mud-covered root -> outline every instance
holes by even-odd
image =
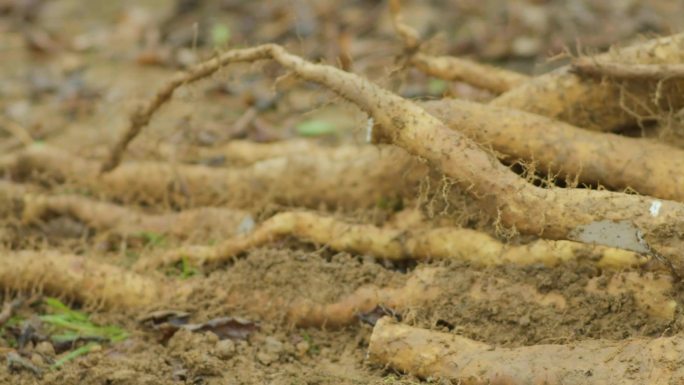
[[[369,312],[379,306],[384,306],[390,309],[402,310],[417,306],[433,300],[440,295],[441,290],[434,277],[442,272],[441,268],[423,267],[414,271],[403,286],[394,288],[387,287],[383,288],[372,286],[363,287],[333,303],[327,304],[316,304],[306,299],[297,300],[289,304],[286,318],[289,323],[303,327],[319,327],[334,328],[343,327],[358,322],[359,314]]]
[[[284,141],[268,143],[261,143],[244,140],[233,140],[226,143],[211,147],[201,146],[177,146],[147,142],[131,148],[131,152],[141,153],[144,159],[157,158],[161,160],[174,159],[183,163],[202,164],[237,167],[250,165],[267,159],[308,154],[312,156],[331,151],[331,147],[319,145],[312,140],[300,139],[292,139]]]
[[[250,48],[224,52],[213,64],[222,65],[234,62],[250,62],[266,59],[272,59],[302,79],[321,84],[358,106],[371,116],[385,137],[408,152],[432,163],[458,186],[480,201],[479,206],[489,214],[500,219],[503,225],[515,228],[522,233],[553,239],[567,239],[587,241],[645,252],[653,249],[664,257],[674,270],[684,272],[684,260],[681,255],[684,236],[672,236],[673,229],[684,228],[684,204],[670,201],[656,201],[652,198],[605,191],[577,189],[540,188],[528,183],[498,161],[495,156],[468,138],[452,129],[417,105],[376,85],[357,75],[325,65],[311,63],[272,43]],[[675,42],[684,37],[678,35],[660,40],[662,44],[651,43],[652,54],[670,46],[666,52],[674,56],[673,50],[677,52]],[[619,236],[597,237],[592,235],[596,227]],[[629,244],[622,241],[626,238],[633,238],[635,243]]]
[[[493,105],[518,109],[568,122],[576,126],[597,131],[610,131],[620,127],[637,124],[643,121],[652,120],[684,107],[683,91],[684,80],[680,78],[662,83],[658,78],[636,78],[604,81],[591,77],[578,76],[570,64],[546,74],[534,78],[504,93],[489,103]],[[667,65],[680,64],[684,59],[684,33],[671,36],[653,39],[598,55],[588,60],[599,62],[614,62],[626,65]]]
[[[622,341],[591,340],[565,345],[539,345],[511,348],[500,348],[453,334],[432,331],[399,324],[386,317],[376,323],[369,343],[369,358],[371,362],[425,378],[442,379],[456,383],[516,385],[531,384],[565,385],[618,384],[672,384],[684,381],[684,369],[680,363],[680,358],[684,352],[684,339],[680,336],[645,339],[630,339]]]
[[[87,191],[98,197],[148,205],[163,204],[180,207],[220,205],[236,208],[255,208],[267,202],[309,207],[324,205],[331,207],[358,208],[375,206],[381,199],[394,199],[405,196],[413,196],[418,182],[428,174],[428,169],[400,149],[389,146],[378,148],[371,146],[344,146],[264,160],[242,168],[215,168],[198,165],[177,165],[153,162],[129,162],[109,173],[99,175],[97,163],[73,156],[61,150],[47,146],[33,146],[21,152],[0,158],[0,171],[18,180],[45,180],[51,183],[67,183],[69,187]]]
[[[400,0],[391,0],[390,7],[393,25],[397,34],[401,37],[409,63],[430,76],[451,81],[460,81],[491,92],[496,94],[500,94],[527,81],[529,77],[523,74],[501,68],[488,65],[465,59],[449,56],[435,56],[419,52],[420,43],[417,31],[402,21]]]
[[[324,245],[334,250],[368,255],[389,260],[412,260],[443,259],[465,261],[478,266],[517,265],[539,264],[552,266],[571,261],[585,261],[602,268],[623,269],[645,265],[651,258],[631,251],[569,241],[538,240],[524,245],[507,245],[484,233],[469,229],[448,227],[430,228],[410,227],[406,228],[380,227],[368,224],[355,224],[311,212],[287,212],[275,215],[258,226],[250,233],[229,239],[215,246],[199,246],[180,248],[152,258],[139,260],[136,268],[142,270],[175,263],[185,258],[194,264],[211,264],[227,261],[239,254],[285,237],[294,237],[303,241]]]
[[[610,62],[593,60],[588,57],[580,57],[572,62],[572,72],[585,76],[616,79],[636,79],[661,81],[684,78],[684,64],[668,64],[664,65],[646,64],[626,64],[615,62]]]
[[[62,296],[82,302],[88,306],[105,306],[109,308],[127,309],[147,306],[173,296],[179,298],[187,294],[187,287],[180,285],[171,285],[160,280],[130,272],[118,267],[91,260],[86,257],[42,251],[0,251],[0,284],[4,290],[25,291],[39,291],[53,295]]]
[[[509,163],[521,160],[529,164],[534,163],[539,170],[567,179],[576,179],[581,183],[592,185],[602,185],[615,190],[631,189],[645,195],[684,202],[684,151],[658,142],[640,138],[632,138],[610,133],[592,132],[552,119],[522,111],[458,100],[442,100],[419,103],[419,105],[449,126],[484,145],[489,145]]]
[[[62,215],[71,217],[96,230],[125,237],[151,233],[182,239],[200,237],[204,239],[228,237],[238,234],[242,226],[246,231],[250,228],[253,220],[250,214],[244,211],[219,207],[207,207],[184,210],[185,211],[159,214],[148,214],[111,203],[96,201],[85,197],[73,195],[33,195],[27,194],[22,197],[23,208],[22,221],[27,224],[40,223],[52,215]]]

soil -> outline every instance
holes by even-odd
[[[287,308],[282,304],[304,299],[320,304],[332,303],[364,286],[401,287],[416,270],[437,269],[432,285],[440,290],[439,298],[398,310],[396,316],[411,325],[450,332],[499,346],[520,346],[601,338],[619,340],[631,337],[672,335],[680,330],[681,314],[672,321],[652,316],[631,290],[615,294],[587,287],[606,287],[619,272],[603,271],[585,262],[552,267],[535,266],[482,268],[455,262],[392,263],[369,256],[335,252],[324,246],[287,239],[248,252],[223,265],[200,271],[182,280],[195,288],[186,300],[161,302],[145,309],[112,310],[62,298],[73,308],[87,312],[95,323],[121,326],[131,335],[123,341],[103,344],[95,351],[67,362],[60,370],[43,370],[42,375],[0,364],[0,384],[371,384],[408,384],[430,382],[369,364],[365,359],[373,315],[360,315],[357,323],[344,328],[298,328],[286,323]],[[8,120],[22,126],[34,139],[99,162],[120,133],[135,102],[149,95],[178,69],[211,56],[214,49],[275,41],[310,59],[337,62],[345,53],[354,58],[349,68],[408,97],[433,98],[444,94],[483,101],[492,96],[461,83],[448,84],[399,67],[395,58],[402,51],[388,21],[386,6],[383,2],[285,1],[207,1],[85,2],[73,0],[38,1],[0,0],[0,107],[6,117],[0,120],[0,155],[21,149],[24,144],[10,133]],[[519,1],[522,12],[505,1],[471,2],[406,2],[407,21],[429,36],[430,50],[466,56],[533,73],[552,65],[543,60],[577,41],[596,51],[645,33],[666,33],[676,26],[684,7],[680,1],[605,2]],[[163,145],[213,147],[237,138],[261,142],[289,140],[302,136],[302,121],[332,122],[334,132],[311,139],[329,146],[363,142],[366,116],[316,87],[281,78],[274,92],[274,77],[283,74],[265,63],[248,66],[234,66],[208,79],[180,90],[126,153],[126,161],[147,160],[179,163],[156,150]],[[78,254],[120,266],[131,266],[135,260],[183,244],[216,242],[210,236],[170,237],[160,242],[114,239],[67,215],[46,217],[41,224],[25,224],[13,208],[0,207],[0,242],[5,250],[36,249]],[[516,237],[492,226],[492,221],[460,207],[468,199],[460,197],[446,205],[438,193],[447,189],[437,177],[430,188],[417,185],[412,194],[356,209],[320,205],[314,209],[359,221],[383,223],[403,207],[416,205],[444,222],[474,226],[503,238]],[[214,333],[180,330],[167,339],[138,320],[145,315],[160,310],[188,311],[191,324],[223,317],[239,317],[259,326],[246,338],[220,340]],[[129,200],[116,202],[147,213],[166,213],[189,207]],[[257,220],[289,208],[282,202],[260,201],[247,208]],[[44,369],[55,354],[30,342],[21,354]],[[34,183],[34,188],[45,193],[86,193],[66,184]],[[38,301],[17,311],[24,320],[46,311]],[[235,126],[250,106],[259,112],[244,128]],[[0,337],[0,352],[4,356],[15,350],[8,338]],[[252,305],[256,297],[274,299],[259,310]],[[232,167],[222,161],[203,160],[208,167]],[[678,283],[669,295],[682,305]],[[21,293],[6,292],[1,298],[8,302]],[[306,188],[300,179],[292,181],[294,188]]]

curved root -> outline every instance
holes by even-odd
[[[307,212],[290,212],[278,214],[259,225],[253,232],[227,240],[216,246],[200,246],[180,248],[164,254],[158,258],[140,259],[135,268],[143,270],[162,265],[175,263],[184,258],[195,264],[208,264],[227,261],[238,254],[288,236],[292,236],[305,241],[326,245],[335,250],[369,255],[390,260],[415,259],[445,259],[465,261],[481,266],[492,266],[508,264],[519,265],[541,264],[551,266],[570,261],[585,260],[604,268],[620,269],[644,265],[651,259],[630,251],[569,241],[558,241],[538,240],[525,245],[506,245],[484,233],[473,230],[453,228],[415,229],[383,228],[366,224],[352,224],[329,217]]]
[[[678,383],[684,381],[684,369],[675,363],[684,352],[684,339],[680,336],[645,339],[633,339],[617,342],[601,340],[583,341],[568,345],[538,345],[514,348],[496,347],[453,334],[430,331],[399,324],[388,318],[383,318],[377,322],[370,339],[369,354],[371,361],[422,377],[439,378],[457,383],[517,385],[536,383],[553,384],[611,384]]]

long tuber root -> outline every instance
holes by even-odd
[[[102,305],[112,308],[138,308],[159,301],[172,291],[176,297],[187,294],[187,290],[178,287],[168,286],[161,281],[124,270],[118,267],[97,262],[84,257],[47,252],[19,251],[21,252],[0,251],[0,282],[5,289],[30,291],[35,290],[48,292],[54,295],[61,295],[79,300],[88,305]]]
[[[355,104],[372,116],[387,137],[410,153],[428,160],[461,187],[479,200],[481,208],[500,218],[502,223],[519,231],[552,239],[573,239],[615,246],[615,239],[631,237],[637,240],[635,245],[623,246],[638,251],[648,251],[652,248],[665,257],[675,270],[684,271],[684,261],[681,257],[684,229],[684,204],[670,201],[657,201],[649,197],[583,189],[547,189],[531,185],[503,165],[491,154],[459,132],[453,130],[418,106],[356,75],[325,65],[314,64],[289,53],[279,46],[268,44],[250,48],[228,51],[210,62],[217,66],[238,62],[272,59],[302,78],[324,85]],[[597,226],[607,232],[624,231],[630,233],[607,238],[590,236]],[[671,42],[677,38],[672,37],[665,42]]]
[[[294,156],[305,153],[312,157],[327,152],[332,152],[331,147],[321,146],[310,140],[294,139],[285,141],[269,143],[259,143],[246,140],[233,140],[221,145],[211,147],[199,146],[181,146],[161,145],[157,144],[144,146],[142,151],[149,160],[150,155],[163,159],[175,158],[185,163],[215,163],[227,166],[247,166],[265,160],[273,158]]]
[[[553,72],[534,78],[503,69],[453,57],[427,55],[419,51],[418,33],[402,21],[399,6],[399,0],[392,0],[390,4],[395,29],[402,39],[409,58],[409,62],[427,74],[449,80],[459,80],[502,95],[492,101],[492,105],[522,110],[568,122],[576,126],[598,131],[610,131],[626,125],[640,123],[641,116],[652,117],[655,111],[677,110],[684,106],[684,100],[681,96],[683,67],[679,64],[684,57],[684,34],[649,41],[589,58],[582,58]],[[575,75],[575,73],[604,76],[614,79],[630,80],[622,83],[596,81]],[[658,84],[663,79],[673,80],[669,85]]]
[[[684,78],[684,65],[680,64],[668,64],[664,65],[648,64],[625,64],[614,62],[599,61],[586,57],[582,57],[573,61],[572,66],[572,71],[583,76],[602,77],[617,79],[637,79],[661,81],[680,78]]]
[[[491,105],[523,110],[567,122],[579,127],[600,131],[610,131],[620,127],[641,123],[642,117],[652,118],[660,111],[678,110],[684,106],[681,90],[684,85],[681,79],[676,79],[663,84],[657,79],[635,79],[619,82],[597,80],[576,75],[571,64],[546,74],[534,78],[504,93],[490,102]],[[591,60],[602,62],[615,62],[638,65],[669,65],[681,63],[684,58],[684,33],[666,37],[658,38],[595,56]]]
[[[431,331],[399,324],[386,317],[377,322],[370,339],[369,358],[373,362],[425,378],[429,377],[452,381],[456,383],[516,385],[544,383],[549,385],[558,384],[670,384],[684,382],[684,370],[679,362],[684,350],[684,340],[679,336],[650,339],[633,339],[617,342],[598,340],[583,341],[569,345],[538,345],[514,348],[500,348],[452,334]]]
[[[160,234],[182,239],[189,238],[199,234],[220,237],[232,236],[238,233],[241,224],[251,222],[251,215],[243,211],[218,207],[206,207],[161,214],[147,214],[121,206],[110,203],[97,201],[77,195],[58,195],[24,194],[12,196],[0,183],[0,205],[11,204],[10,199],[17,203],[21,211],[21,218],[23,222],[28,224],[41,222],[49,215],[65,215],[75,218],[89,227],[101,231],[118,234],[124,236],[135,236],[144,232]]]
[[[515,72],[465,59],[448,56],[432,56],[419,51],[420,42],[417,31],[403,22],[400,10],[400,0],[390,0],[390,7],[393,25],[396,31],[402,39],[409,63],[429,75],[449,81],[461,81],[497,94],[505,92],[529,80],[528,76]]]
[[[99,176],[96,164],[47,146],[36,146],[0,159],[0,169],[18,179],[42,175],[51,180],[63,181],[102,197],[145,204],[167,203],[175,206],[190,207],[209,205],[224,205],[235,208],[251,208],[267,201],[311,207],[324,204],[334,207],[372,207],[381,199],[400,197],[412,194],[419,181],[427,175],[427,167],[417,162],[400,149],[389,147],[379,149],[372,146],[346,146],[264,160],[244,168],[232,169],[214,168],[197,165],[177,165],[149,162],[133,162],[124,164],[115,171]]]
[[[186,258],[195,264],[208,264],[226,261],[238,254],[287,236],[292,236],[310,242],[324,244],[335,250],[366,254],[391,260],[414,259],[447,259],[465,261],[481,266],[493,266],[506,264],[523,265],[540,264],[552,266],[568,261],[585,260],[604,268],[620,269],[644,265],[650,259],[631,251],[569,241],[557,241],[539,240],[523,245],[506,245],[484,233],[473,230],[446,227],[429,229],[411,228],[403,229],[387,227],[383,228],[366,224],[351,224],[330,217],[308,212],[288,212],[275,215],[257,227],[253,232],[229,239],[216,246],[198,246],[181,248],[164,254],[157,258],[141,259],[136,267],[142,270],[161,265],[174,263]]]
[[[604,185],[614,189],[630,188],[642,194],[684,202],[684,151],[667,145],[646,139],[626,137],[610,133],[590,132],[559,121],[521,111],[457,100],[443,100],[420,103],[420,105],[447,125],[458,130],[479,143],[490,146],[504,157],[534,162],[542,169],[587,183]]]

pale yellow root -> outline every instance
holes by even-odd
[[[310,140],[293,139],[284,141],[269,143],[260,143],[244,140],[234,140],[214,147],[196,146],[175,146],[163,144],[147,143],[143,145],[136,146],[136,152],[142,153],[147,160],[154,156],[162,160],[169,159],[175,159],[187,163],[216,163],[222,166],[244,166],[253,164],[267,159],[305,154],[310,156],[331,151],[331,147],[321,146]]]
[[[651,272],[647,273],[631,271],[621,272],[613,273],[607,283],[605,276],[601,275],[590,279],[585,288],[586,293],[606,297],[619,297],[623,295],[632,295],[638,308],[646,314],[653,318],[670,322],[674,321],[678,305],[674,298],[673,278],[669,275]],[[552,307],[559,312],[571,312],[578,306],[573,298],[569,298],[556,291],[540,292],[534,285],[500,278],[493,278],[494,284],[491,279],[487,280],[479,279],[474,281],[468,292],[469,297],[478,301],[500,302],[502,298],[516,297],[530,303],[545,307]]]
[[[135,267],[141,271],[158,266],[175,263],[185,258],[194,264],[208,264],[227,261],[238,254],[288,236],[292,236],[305,241],[325,245],[335,250],[371,255],[380,258],[394,260],[413,259],[417,260],[432,259],[445,259],[465,261],[481,266],[541,264],[551,266],[570,261],[586,261],[602,268],[619,269],[641,266],[647,263],[651,258],[630,251],[569,241],[538,240],[524,245],[506,245],[484,233],[473,230],[460,228],[384,228],[366,224],[354,224],[310,212],[289,212],[278,214],[262,223],[251,233],[229,239],[216,246],[202,246],[186,247],[170,251],[157,258],[141,259]]]
[[[590,132],[559,121],[521,111],[457,100],[442,100],[418,104],[446,124],[484,145],[489,145],[509,161],[522,160],[535,163],[539,170],[590,184],[599,184],[614,189],[631,189],[645,195],[684,202],[684,151],[652,140],[627,137],[610,133]]]
[[[623,385],[656,384],[674,384],[684,382],[684,368],[680,363],[680,358],[684,352],[684,339],[680,336],[646,339],[632,339],[621,341],[589,340],[566,345],[540,345],[512,348],[500,348],[452,334],[431,331],[398,324],[387,317],[376,322],[369,344],[369,358],[372,362],[424,378],[442,379],[456,383],[477,385],[481,384],[516,385],[532,384],[563,385],[619,384]]]
[[[547,74],[534,78],[511,71],[455,57],[427,55],[419,51],[420,40],[416,31],[401,20],[399,0],[391,0],[390,5],[394,27],[404,43],[409,62],[427,74],[447,80],[458,80],[501,95],[492,101],[492,105],[517,109],[571,123],[575,126],[597,131],[611,131],[617,128],[654,118],[659,114],[678,110],[684,106],[681,90],[684,85],[681,63],[684,59],[684,34],[651,40],[581,60]],[[593,75],[602,75],[613,79],[630,80],[626,82],[605,81],[578,76],[576,72]],[[661,84],[662,79],[668,79],[668,84]],[[601,67],[595,63],[607,63]],[[609,63],[618,63],[617,68]]]
[[[330,66],[311,63],[286,51],[280,46],[269,44],[226,52],[210,63],[216,66],[237,62],[250,62],[266,59],[274,60],[303,79],[321,84],[352,102],[369,114],[392,142],[410,153],[428,160],[437,167],[457,185],[480,201],[480,208],[500,219],[502,224],[512,227],[523,233],[554,239],[591,239],[598,243],[612,245],[603,237],[588,237],[586,233],[598,226],[612,226],[616,224],[633,229],[631,237],[638,239],[644,238],[634,250],[648,250],[652,248],[664,256],[674,269],[684,272],[684,261],[681,257],[684,229],[684,204],[671,201],[654,201],[655,198],[586,189],[549,189],[537,187],[528,183],[499,162],[496,157],[462,134],[453,130],[418,106],[354,74],[345,72]],[[663,45],[672,44],[680,37],[663,38]],[[651,50],[660,53],[660,47]]]
[[[684,99],[681,90],[684,85],[683,79],[676,79],[663,84],[657,79],[635,79],[619,82],[583,77],[573,73],[573,67],[569,65],[532,79],[504,93],[489,103],[492,105],[522,110],[568,122],[578,127],[600,131],[610,131],[618,127],[639,123],[643,120],[654,119],[659,114],[678,110],[684,106]],[[615,62],[623,64],[658,65],[680,64],[684,59],[684,33],[647,41],[598,55],[591,60],[602,62]]]
[[[71,187],[88,191],[97,196],[121,201],[148,204],[164,203],[184,207],[223,205],[235,208],[252,208],[273,201],[281,204],[314,207],[324,204],[330,207],[357,208],[375,206],[380,200],[414,195],[419,181],[427,175],[427,168],[400,149],[389,146],[379,149],[373,146],[346,146],[264,160],[243,168],[231,169],[214,168],[196,165],[177,165],[149,162],[130,162],[105,175],[99,175],[97,164],[47,146],[33,146],[15,155],[10,155],[0,159],[0,169],[17,179],[31,179],[41,175],[53,181],[66,181]]]
[[[37,223],[42,221],[47,214],[68,215],[99,231],[104,231],[125,236],[137,236],[143,233],[151,233],[183,239],[190,238],[200,235],[205,239],[209,238],[233,236],[237,234],[241,224],[252,221],[250,213],[239,210],[216,207],[207,207],[185,210],[181,212],[160,214],[145,214],[122,206],[73,195],[27,195],[23,196],[23,209],[22,220],[26,223]]]
[[[93,261],[85,257],[61,254],[45,251],[0,251],[0,285],[6,289],[21,291],[31,291],[35,290],[78,300],[88,305],[101,305],[111,308],[123,309],[143,307],[162,300],[164,298],[182,298],[188,291],[177,285],[170,285],[159,280],[142,276],[122,269],[118,267]]]
[[[515,72],[465,59],[448,56],[432,56],[419,51],[420,42],[417,31],[403,22],[400,10],[400,0],[390,0],[390,7],[393,25],[403,42],[409,63],[429,75],[449,81],[459,81],[470,84],[476,87],[490,91],[496,94],[500,94],[529,80],[528,76]]]
[[[680,78],[684,78],[684,64],[668,64],[664,65],[648,64],[625,64],[617,62],[611,62],[599,61],[586,57],[582,57],[573,61],[572,66],[572,71],[584,76],[603,77],[618,79],[638,79],[662,81]]]
[[[592,293],[616,296],[623,294],[633,294],[638,306],[651,316],[668,320],[674,320],[677,307],[677,302],[672,299],[673,285],[673,281],[671,276],[659,274],[634,272],[622,272],[611,277],[610,281],[606,283],[599,277],[590,279],[586,287],[587,292]]]

